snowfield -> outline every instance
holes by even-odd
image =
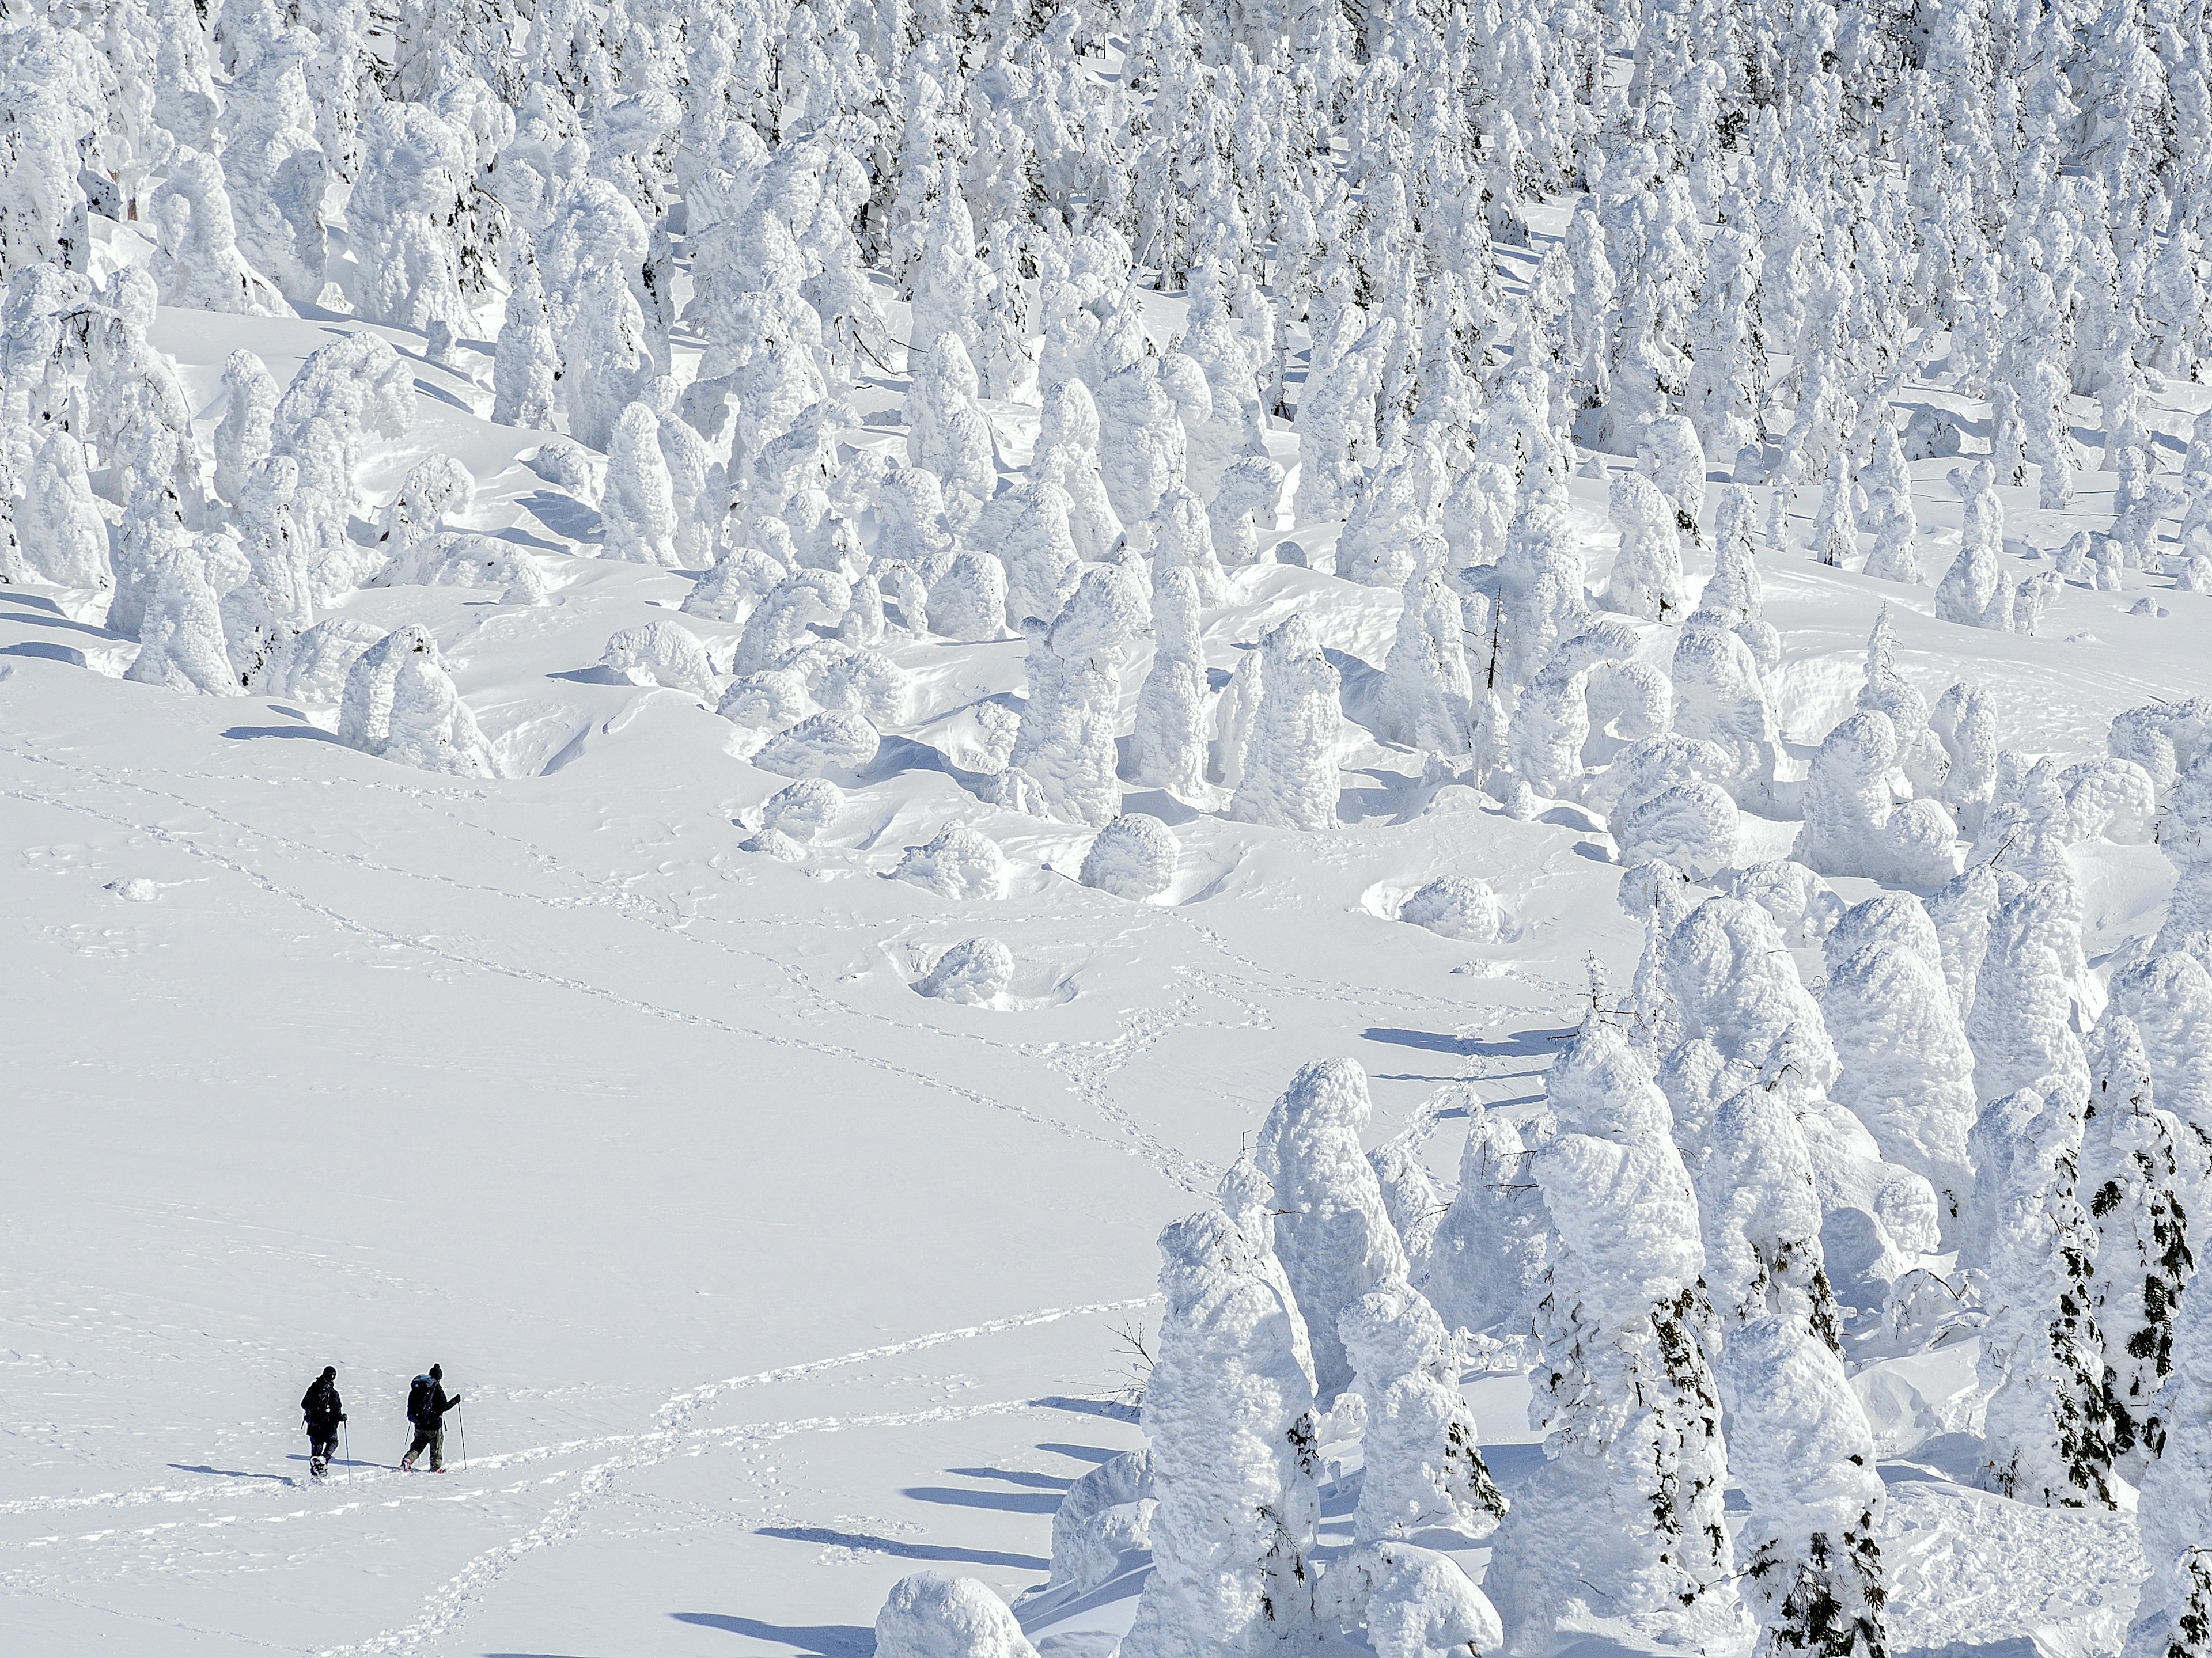
[[[2205,301],[2206,21],[2167,5],[2044,18],[1936,7],[1901,45],[1855,9],[1178,5],[635,7],[622,0],[118,2],[0,18],[0,1651],[520,1658],[2212,1658],[2212,1303],[2185,1286],[2211,1246],[2212,641],[2212,310]],[[437,1361],[455,1394],[442,1473],[401,1472],[409,1378]],[[335,1464],[312,1472],[298,1394],[328,1363],[349,1412]]]

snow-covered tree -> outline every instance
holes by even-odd
[[[1172,1224],[1160,1236],[1165,1301],[1156,1360],[1147,1377],[1141,1420],[1152,1449],[1156,1507],[1150,1527],[1153,1564],[1121,1649],[1132,1658],[1211,1658],[1222,1653],[1265,1658],[1312,1640],[1314,1567],[1310,1562],[1319,1513],[1313,1374],[1304,1322],[1263,1232],[1255,1236],[1238,1222],[1265,1212],[1264,1201],[1240,1206],[1238,1218],[1212,1211]]]
[[[1236,820],[1317,831],[1335,827],[1339,779],[1335,749],[1341,719],[1340,675],[1326,659],[1304,616],[1295,613],[1269,630],[1258,646],[1260,686],[1258,701],[1240,758],[1240,774],[1230,810]]]
[[[2100,1023],[2076,1186],[2097,1236],[2092,1309],[2105,1345],[2105,1398],[2110,1412],[2114,1467],[2123,1477],[2136,1480],[2167,1444],[2169,1419],[2162,1391],[2172,1370],[2174,1318],[2194,1268],[2174,1145],[2183,1129],[2170,1114],[2154,1108],[2151,1070],[2135,1024],[2124,1015],[2113,1013]]]
[[[1647,1637],[1680,1643],[1741,1640],[1747,1631],[1729,1534],[1720,1520],[1726,1462],[1716,1386],[1698,1333],[1707,1315],[1697,1282],[1705,1265],[1695,1195],[1674,1144],[1668,1104],[1614,1023],[1594,1014],[1547,1073],[1547,1092],[1559,1129],[1532,1160],[1551,1220],[1551,1253],[1535,1312],[1540,1355],[1530,1418],[1545,1430],[1547,1461],[1516,1498],[1498,1539],[1488,1588],[1516,1644],[1530,1644],[1577,1617],[1614,1617]]]
[[[1275,1245],[1310,1333],[1318,1396],[1325,1404],[1352,1382],[1352,1365],[1336,1327],[1346,1307],[1380,1284],[1407,1278],[1408,1263],[1358,1139],[1371,1114],[1365,1073],[1352,1060],[1328,1060],[1302,1066],[1261,1126],[1255,1161],[1272,1186],[1278,1211]]]

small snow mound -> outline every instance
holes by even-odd
[[[875,1622],[877,1658],[1036,1658],[1036,1653],[1010,1609],[987,1587],[975,1579],[950,1577],[933,1572],[918,1572],[899,1581],[892,1588]]]
[[[1014,972],[1014,959],[1009,948],[996,939],[975,937],[954,944],[941,956],[915,988],[924,996],[970,1005],[992,1003],[1006,992]]]
[[[142,878],[129,878],[108,884],[105,889],[121,901],[134,902],[149,902],[156,900],[160,894],[160,887],[155,882]]]
[[[1171,829],[1158,817],[1133,812],[1115,818],[1097,833],[1085,855],[1079,875],[1081,884],[1138,902],[1158,896],[1167,890],[1176,872],[1180,847]]]
[[[1139,1450],[1122,1454],[1091,1470],[1069,1486],[1052,1521],[1051,1586],[1087,1594],[1118,1574],[1122,1556],[1151,1547],[1151,1519],[1156,1508],[1151,1451]]]
[[[541,446],[526,464],[542,480],[569,491],[589,503],[599,501],[599,487],[592,458],[581,446],[568,440],[555,439]]]
[[[805,862],[810,850],[805,844],[774,827],[766,827],[740,843],[740,851],[767,856],[776,860],[789,863]]]
[[[1470,878],[1447,877],[1433,879],[1415,891],[1399,908],[1397,919],[1443,936],[1465,942],[1487,944],[1498,942],[1501,926],[1501,910],[1496,896],[1486,883]]]
[[[856,774],[874,760],[881,741],[876,728],[864,718],[848,712],[826,711],[812,716],[775,737],[751,757],[753,764],[765,770],[796,779],[833,773]]]
[[[912,881],[946,898],[1004,898],[1008,886],[1010,870],[998,844],[974,829],[957,823],[948,826],[928,844],[907,847],[893,875],[897,878]]]
[[[602,665],[629,679],[632,683],[690,691],[705,698],[714,698],[717,690],[705,647],[696,635],[671,621],[657,621],[617,633],[609,639],[602,659]]]
[[[798,842],[811,842],[842,807],[843,793],[827,779],[809,778],[793,784],[771,797],[763,810],[763,829],[775,831]]]

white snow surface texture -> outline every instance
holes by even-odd
[[[0,8],[0,993],[7,1029],[0,1273],[0,1652],[680,1658],[1059,1658],[1806,1652],[1826,1658],[2212,1658],[2212,1293],[2189,1285],[2212,1237],[2212,40],[2201,4],[2045,8],[1569,0],[32,0]],[[447,1472],[400,1472],[408,1378],[441,1363]],[[328,1363],[348,1412],[333,1467],[313,1477],[297,1400]]]

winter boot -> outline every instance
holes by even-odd
[[[411,1472],[414,1461],[414,1454],[410,1452],[403,1456],[403,1460],[399,1465],[401,1472],[405,1473]]]

